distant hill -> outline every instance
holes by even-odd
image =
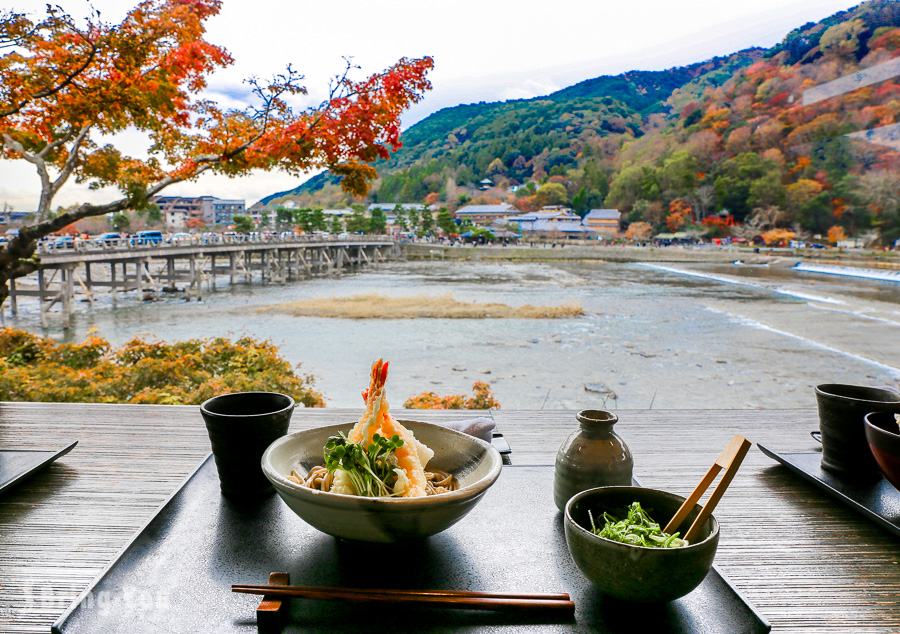
[[[576,156],[567,150],[572,138],[594,132],[602,137],[627,131],[636,136],[642,135],[641,124],[648,115],[668,112],[666,101],[674,90],[692,82],[699,88],[721,85],[738,68],[745,67],[763,55],[763,49],[750,49],[730,56],[665,71],[633,71],[616,76],[604,76],[584,81],[546,96],[523,100],[459,105],[441,110],[412,126],[402,134],[403,150],[377,165],[380,174],[385,177],[400,168],[431,160],[463,168],[462,181],[466,178],[484,177],[489,163],[501,153],[522,155],[527,163],[549,147],[558,150],[549,159],[550,166],[575,164]],[[337,186],[338,178],[328,173],[321,173],[294,189],[273,194],[262,199],[263,204],[282,198],[319,192],[328,186]],[[379,197],[376,192],[371,200],[384,202],[395,196],[389,184]],[[410,197],[427,195],[430,191],[409,192]],[[518,169],[523,177],[528,170]]]
[[[900,85],[892,70],[900,53],[900,1],[874,0],[790,31],[781,43],[769,49],[749,49],[688,66],[659,71],[636,71],[591,79],[535,99],[461,105],[436,112],[403,133],[404,148],[376,166],[379,173],[366,202],[428,202],[455,208],[467,202],[509,202],[526,211],[547,204],[566,204],[581,213],[596,207],[616,207],[625,213],[626,223],[643,223],[652,230],[692,227],[719,234],[738,231],[716,224],[720,212],[736,221],[748,235],[774,231],[803,236],[878,235],[885,244],[900,237],[900,147],[894,140],[900,133]],[[266,197],[264,203],[291,198],[302,206],[346,205],[352,202],[327,172],[292,190]],[[814,102],[803,95],[812,88],[829,91],[828,97]],[[872,70],[871,80],[856,85],[853,78]]]

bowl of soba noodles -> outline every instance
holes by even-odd
[[[374,430],[364,424],[365,414],[360,423],[327,426],[294,433],[276,440],[262,456],[262,469],[283,501],[303,520],[324,533],[343,539],[371,542],[395,542],[428,537],[449,528],[471,511],[498,477],[502,467],[501,455],[492,445],[478,438],[434,424],[394,419],[387,415]]]

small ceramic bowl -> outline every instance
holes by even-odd
[[[465,516],[480,500],[499,475],[503,464],[500,454],[491,444],[463,433],[440,426],[410,421],[399,421],[435,453],[429,465],[454,474],[460,487],[452,492],[417,498],[374,498],[346,495],[316,490],[299,485],[287,479],[293,469],[303,476],[313,467],[324,464],[323,448],[328,438],[340,432],[349,433],[353,424],[335,425],[298,432],[276,440],[265,452],[261,462],[263,471],[285,503],[301,518],[318,530],[339,538],[370,542],[394,542],[428,537],[447,529]]]
[[[711,568],[718,544],[719,530],[717,520],[711,516],[701,531],[701,539],[692,545],[676,548],[654,548],[630,545],[606,539],[591,532],[590,511],[598,528],[603,526],[602,513],[608,512],[620,519],[625,518],[625,509],[635,501],[663,528],[686,499],[667,492],[639,487],[611,487],[589,489],[572,497],[566,505],[564,522],[567,545],[574,561],[583,574],[603,593],[623,600],[646,603],[659,603],[673,601],[691,592],[702,582]],[[683,524],[682,536],[702,508],[698,503]]]
[[[864,416],[869,412],[884,411],[900,412],[900,393],[888,388],[872,387],[841,384],[823,384],[816,387],[816,392],[822,447],[821,463],[823,468],[844,478],[860,482],[879,480],[879,470],[869,450],[865,432]]]
[[[900,428],[893,412],[871,412],[865,416],[865,433],[872,453],[884,477],[896,488],[900,489]]]

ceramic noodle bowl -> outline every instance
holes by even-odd
[[[262,458],[262,470],[284,502],[302,519],[318,530],[343,539],[373,542],[398,542],[427,537],[443,531],[462,519],[481,499],[500,474],[502,462],[499,452],[490,444],[478,438],[437,425],[401,420],[402,424],[420,441],[434,451],[434,456],[427,466],[446,471],[457,479],[460,488],[451,492],[415,498],[377,498],[338,494],[305,487],[287,479],[293,469],[304,477],[312,467],[324,464],[323,448],[328,438],[340,432],[349,433],[352,424],[335,425],[298,432],[276,440],[266,451]]]
[[[823,384],[816,387],[822,446],[822,468],[843,477],[860,481],[871,481],[879,478],[879,470],[868,445],[865,432],[864,417],[871,412],[900,412],[900,393],[884,388],[837,384]]]

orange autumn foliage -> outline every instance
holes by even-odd
[[[685,217],[681,213],[675,212],[677,213],[671,213],[665,218],[666,225],[670,232],[674,233],[680,230],[685,224]]]
[[[324,407],[323,396],[313,389],[314,376],[301,374],[280,356],[274,344],[247,336],[234,341],[223,338],[196,339],[170,343],[138,337],[115,349],[104,339],[91,333],[83,343],[67,344],[12,328],[0,328],[0,401],[81,402],[168,404],[198,404],[217,394],[246,391],[275,391],[291,395],[297,403],[310,407]]]
[[[839,224],[831,227],[828,231],[827,235],[829,243],[835,244],[843,240],[846,240],[848,236],[846,234],[843,228]]]
[[[106,24],[97,13],[83,27],[60,9],[48,5],[43,20],[33,21],[27,14],[8,11],[0,15],[0,47],[7,51],[0,58],[0,139],[2,158],[28,161],[39,171],[41,192],[35,223],[27,226],[0,253],[0,305],[7,295],[6,282],[35,271],[38,265],[31,257],[38,239],[84,217],[148,208],[151,198],[172,184],[195,179],[206,171],[235,177],[273,168],[295,175],[325,167],[341,177],[344,190],[362,197],[377,174],[371,163],[389,158],[391,151],[400,148],[400,115],[431,86],[425,76],[433,66],[432,58],[402,59],[388,69],[360,81],[350,78],[356,69],[349,64],[333,82],[328,96],[321,104],[300,110],[289,105],[296,95],[306,94],[302,75],[291,67],[267,81],[248,80],[250,105],[243,110],[231,110],[203,96],[209,74],[233,62],[227,50],[205,40],[206,22],[220,12],[222,0],[143,0],[117,25]],[[51,218],[54,197],[70,179],[96,187],[117,186],[122,196],[107,204],[83,204]],[[115,146],[115,135],[126,130],[143,134],[151,143],[148,158],[131,157]]]
[[[785,244],[792,240],[796,237],[796,233],[786,229],[776,228],[762,234],[763,239],[767,245],[776,245],[784,243]]]
[[[641,241],[649,239],[652,234],[653,228],[651,224],[646,222],[638,221],[639,222],[634,222],[629,225],[624,235],[626,240]]]
[[[472,386],[473,396],[457,395],[438,396],[435,392],[427,392],[412,396],[404,402],[403,407],[409,409],[499,409],[500,405],[491,392],[489,384],[477,380]]]

